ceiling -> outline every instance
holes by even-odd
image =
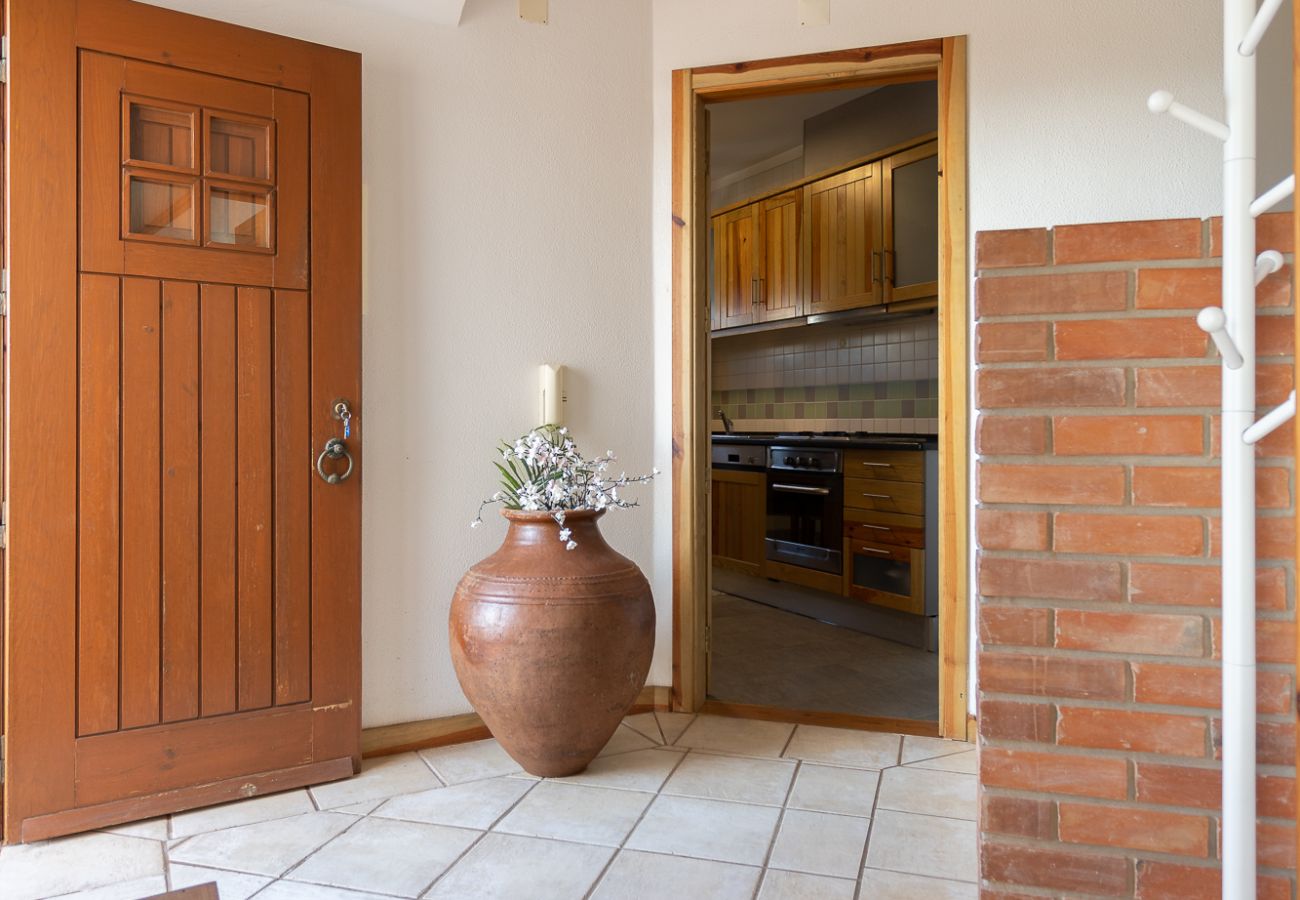
[[[459,23],[466,0],[144,0],[153,5],[247,26],[289,33],[294,25],[324,12],[334,17],[343,14],[362,15],[369,10],[386,12],[433,24],[455,26]]]

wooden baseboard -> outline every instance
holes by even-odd
[[[476,712],[433,719],[362,729],[362,756],[368,758],[480,740],[491,737],[491,733]],[[671,702],[671,687],[647,685],[638,696],[629,713],[655,711],[669,711]]]
[[[716,715],[840,728],[935,737],[939,736],[938,722],[899,718],[864,716],[851,714],[787,709],[757,705],[734,703],[716,700],[707,700],[700,709],[700,713]]]

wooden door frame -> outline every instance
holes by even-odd
[[[177,798],[177,791],[76,808],[66,774],[72,767],[76,703],[54,684],[32,682],[37,656],[45,670],[74,673],[77,560],[77,374],[78,217],[68,213],[78,209],[78,53],[91,50],[309,93],[312,102],[310,243],[313,302],[343,314],[312,325],[310,393],[360,401],[361,252],[360,57],[356,54],[124,0],[6,0],[10,51],[5,172],[22,174],[5,182],[9,193],[6,258],[11,288],[8,411],[29,423],[23,433],[6,435],[5,494],[9,501],[9,538],[4,570],[5,624],[6,841],[24,841],[348,775],[360,765],[360,477],[327,494],[314,482],[312,514],[313,653],[357,661],[350,667],[312,667],[313,761],[293,768],[212,782]],[[314,408],[310,416],[313,448],[338,429],[327,408]],[[48,747],[34,736],[66,733],[70,740]],[[355,135],[355,140],[330,140],[337,134]],[[360,467],[358,439],[350,447]]]
[[[706,185],[696,174],[705,171],[707,137],[702,131],[704,104],[802,92],[933,79],[938,81],[940,170],[939,441],[939,546],[928,550],[939,554],[939,735],[969,740],[968,693],[969,661],[969,498],[970,422],[968,338],[969,308],[966,37],[958,36],[893,45],[679,70],[672,72],[672,260],[673,708],[696,712],[705,705],[706,650],[704,640],[709,588],[709,415],[708,374],[710,318],[706,260],[708,215]],[[745,713],[809,720],[805,714],[746,708]]]

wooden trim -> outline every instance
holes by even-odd
[[[877,732],[897,733],[933,737],[940,736],[938,722],[900,718],[864,716],[842,713],[797,710],[711,700],[707,700],[698,711],[705,714],[771,721],[784,722]]]
[[[361,744],[363,757],[370,758],[491,738],[491,733],[478,714],[471,713],[391,725],[367,728],[362,731]],[[655,711],[666,711],[670,708],[672,689],[666,686],[647,685],[642,690],[628,714]]]
[[[969,426],[967,326],[969,319],[966,130],[966,38],[954,38],[673,71],[672,77],[673,541],[673,708],[692,712],[704,706],[706,660],[701,645],[708,604],[708,471],[705,450],[709,422],[706,348],[710,337],[707,281],[699,267],[709,219],[693,182],[706,142],[699,130],[702,103],[836,87],[849,78],[938,78],[939,112],[941,265],[939,287],[941,357],[939,531],[940,580],[940,734],[965,740],[967,733],[969,511],[968,507]],[[744,715],[761,715],[761,707],[745,708]]]

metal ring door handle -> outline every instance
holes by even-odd
[[[327,484],[337,484],[348,479],[353,472],[353,459],[343,440],[339,438],[332,438],[327,441],[316,462],[316,471]],[[323,468],[326,458],[331,459],[347,458],[347,466],[342,474],[334,473],[327,474]]]

